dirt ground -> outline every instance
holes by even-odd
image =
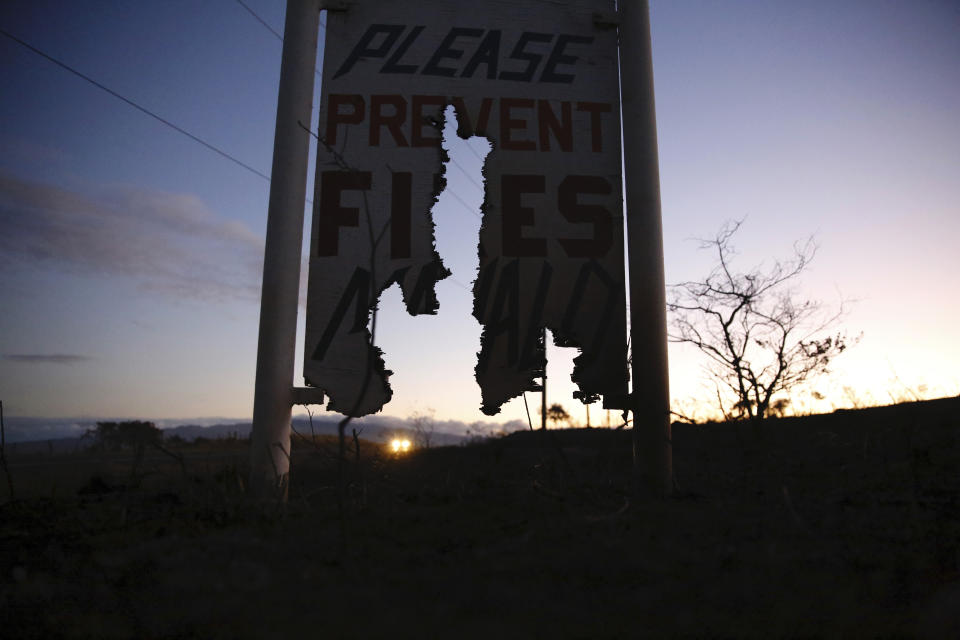
[[[289,503],[282,509],[251,506],[244,495],[247,450],[243,441],[182,449],[183,466],[166,456],[148,457],[133,474],[130,453],[92,453],[13,461],[11,471],[20,499],[0,505],[0,635],[11,638],[264,638],[276,637],[562,638],[653,637],[960,637],[960,416],[938,413],[857,412],[772,421],[759,432],[745,425],[674,425],[676,492],[669,500],[641,500],[630,497],[630,435],[628,431],[580,430],[523,433],[467,446],[430,449],[395,458],[374,444],[361,442],[360,464],[346,464],[346,489],[338,493],[336,463],[327,442],[295,449]]]

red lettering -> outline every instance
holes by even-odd
[[[475,125],[472,121],[466,103],[462,97],[453,97],[451,100],[457,114],[458,120],[458,134],[464,138],[475,135],[482,136],[486,136],[489,117],[493,101],[491,98],[483,98],[480,103],[479,110]]]
[[[442,109],[446,103],[444,96],[433,96],[413,95],[412,100],[412,124],[411,147],[441,147],[441,135],[433,137],[424,135],[424,127],[427,126],[436,130],[439,119],[435,117],[425,116],[423,112],[424,106],[433,105],[440,107],[440,113],[442,117]]]
[[[380,146],[380,133],[381,127],[386,127],[397,146],[404,147],[409,146],[402,129],[406,116],[407,101],[401,96],[397,95],[372,95],[370,99],[370,119],[369,146]],[[383,108],[386,104],[393,107],[393,114],[388,116],[383,114]]]
[[[565,152],[573,151],[573,139],[571,109],[571,103],[565,101],[560,103],[561,113],[560,121],[556,117],[548,100],[537,100],[539,139],[540,151],[550,151],[550,131],[554,135],[561,150]]]
[[[561,182],[558,189],[558,209],[565,219],[573,223],[593,224],[593,237],[589,239],[559,239],[558,241],[570,257],[577,258],[600,257],[607,253],[613,243],[613,220],[609,211],[601,205],[580,204],[578,200],[579,194],[609,195],[612,190],[610,182],[601,176],[569,175]]]
[[[591,127],[592,149],[593,152],[602,152],[602,124],[601,113],[608,113],[612,111],[612,106],[608,103],[584,102],[577,102],[577,111],[584,111],[590,114]]]
[[[493,100],[489,98],[484,98],[481,102],[480,110],[477,119],[475,134],[481,136],[487,136],[487,127],[492,106]]]
[[[524,109],[532,109],[535,103],[533,99],[509,98],[500,98],[500,147],[505,150],[536,150],[536,143],[532,140],[516,140],[511,138],[511,131],[515,129],[526,129],[527,121],[523,119],[515,119],[511,117],[511,109],[515,108]]]
[[[333,146],[336,142],[338,124],[358,124],[363,121],[365,105],[362,95],[329,94],[328,99],[327,120],[324,142]],[[353,106],[352,112],[346,113],[340,113],[340,106]]]

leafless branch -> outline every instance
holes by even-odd
[[[786,260],[778,260],[766,267],[762,264],[742,273],[734,267],[735,250],[733,239],[743,220],[726,223],[713,238],[701,241],[700,247],[716,254],[717,264],[703,280],[681,282],[669,287],[670,338],[671,342],[691,344],[703,354],[711,365],[708,369],[714,381],[718,407],[728,419],[734,416],[762,420],[776,403],[777,411],[782,411],[788,401],[776,397],[787,395],[812,378],[828,371],[829,363],[853,342],[842,333],[832,331],[845,311],[843,304],[836,313],[827,313],[819,302],[801,299],[791,287],[816,256],[817,246],[812,237],[794,244],[792,256]],[[723,389],[728,389],[734,399],[732,408],[728,408]]]

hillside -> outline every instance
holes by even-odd
[[[96,427],[96,420],[68,418],[12,418],[6,420],[6,440],[10,449],[9,454],[75,453],[91,445],[91,441],[83,438],[86,432]],[[166,420],[157,422],[167,439],[176,437],[191,441],[200,438],[211,439],[248,438],[252,427],[251,422],[218,421],[211,424],[169,424],[177,421]],[[383,416],[373,416],[351,422],[347,435],[355,428],[367,441],[386,442],[399,433],[411,434],[412,428],[408,420]],[[340,416],[322,415],[311,420],[305,417],[293,417],[292,424],[294,431],[301,434],[336,435]],[[466,439],[464,435],[442,430],[452,425],[443,422],[430,433],[431,441],[436,446],[457,444]]]
[[[629,432],[598,430],[524,432],[467,446],[434,448],[395,458],[375,443],[362,441],[358,465],[351,450],[341,493],[329,438],[296,447],[287,508],[262,512],[244,501],[246,447],[241,442],[183,446],[184,467],[157,457],[131,474],[132,455],[123,453],[84,466],[84,458],[65,456],[74,472],[12,468],[24,493],[30,484],[44,485],[42,495],[0,506],[0,561],[3,628],[14,636],[103,637],[303,637],[326,633],[339,637],[537,637],[736,636],[956,637],[960,599],[960,415],[954,400],[769,422],[759,434],[743,424],[675,425],[674,438],[677,494],[664,502],[631,498]],[[62,481],[51,491],[49,481],[59,473]]]

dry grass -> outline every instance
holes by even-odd
[[[147,459],[139,484],[129,484],[123,460],[81,455],[64,464],[53,458],[43,474],[12,466],[19,487],[33,486],[33,496],[0,506],[1,625],[15,637],[300,637],[324,634],[353,637],[621,637],[678,635],[755,637],[944,635],[959,610],[958,569],[960,455],[957,417],[849,415],[772,422],[759,442],[736,425],[676,426],[674,434],[678,492],[670,501],[643,503],[629,500],[629,434],[597,430],[545,434],[525,433],[466,447],[436,448],[395,459],[370,443],[362,443],[360,468],[349,467],[344,527],[337,518],[335,459],[310,445],[295,448],[289,506],[266,515],[245,501],[246,450],[242,441],[183,451],[186,474],[171,460]]]

